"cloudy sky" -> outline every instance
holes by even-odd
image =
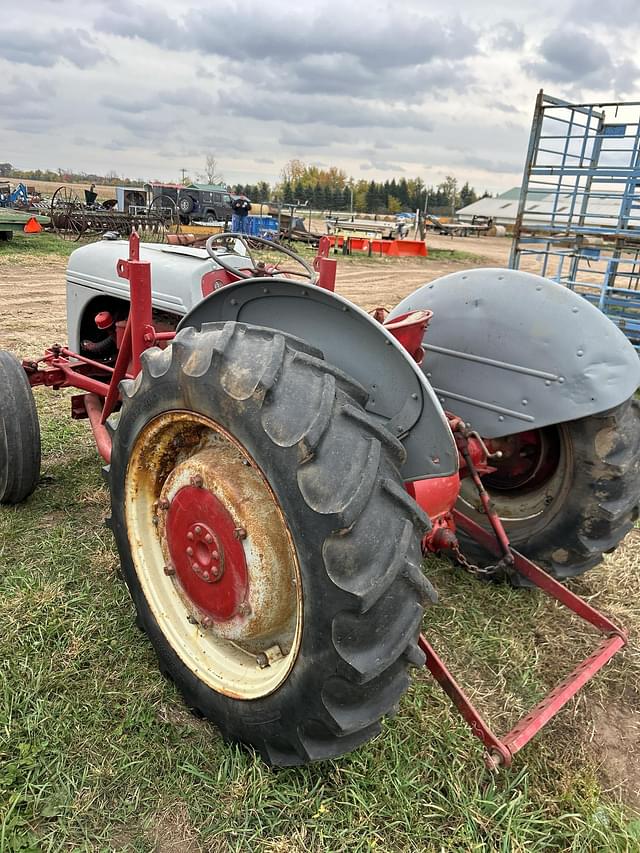
[[[183,166],[192,175],[203,169],[205,152],[214,151],[227,182],[275,181],[284,162],[295,157],[320,165],[336,165],[358,178],[422,177],[429,185],[452,173],[482,190],[499,191],[519,183],[536,90],[578,101],[640,99],[640,68],[635,61],[640,34],[640,0],[411,0],[379,2],[372,0],[217,0],[211,3],[163,0],[30,0],[23,6],[15,0],[0,0],[0,81],[0,160],[21,168],[58,168],[176,180]]]

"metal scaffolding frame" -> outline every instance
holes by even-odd
[[[601,309],[620,327],[640,351],[640,102],[585,104],[572,104],[547,95],[541,90],[537,96],[511,249],[510,266],[546,276],[578,292]]]

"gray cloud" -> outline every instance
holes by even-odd
[[[106,58],[105,54],[98,48],[94,39],[86,30],[68,28],[61,30],[49,30],[40,33],[34,28],[26,28],[22,30],[14,30],[3,29],[0,39],[0,57],[14,63],[45,67],[52,67],[60,60],[65,60],[80,69],[86,69],[94,66]]]
[[[577,20],[587,21],[591,24],[602,23],[608,26],[615,26],[630,29],[640,25],[640,7],[637,0],[610,0],[610,2],[602,2],[602,0],[575,0],[567,16],[569,20]]]
[[[480,157],[470,153],[464,156],[463,164],[491,173],[503,173],[512,174],[510,173],[522,174],[524,160],[521,162],[515,160],[505,160]]]
[[[35,105],[50,104],[54,93],[54,88],[50,82],[46,80],[31,82],[23,76],[12,76],[0,89],[0,106],[15,107],[20,103],[20,110],[15,113],[23,114],[27,108],[31,108]]]
[[[332,125],[342,128],[374,127],[399,129],[410,127],[426,131],[432,130],[433,126],[423,110],[392,105],[380,104],[349,98],[336,99],[324,96],[310,99],[297,95],[270,93],[254,90],[235,90],[222,91],[218,99],[218,105],[227,114],[253,118],[265,121],[287,121],[295,125],[310,124]]]
[[[563,29],[556,29],[543,40],[539,48],[542,59],[525,64],[525,70],[531,75],[558,83],[579,83],[597,75],[604,84],[611,78],[613,71],[612,59],[606,47],[590,35],[570,25]]]
[[[143,112],[151,110],[154,104],[150,101],[146,102],[138,99],[133,99],[126,97],[107,95],[101,98],[100,102],[103,106],[115,111],[128,114],[137,115]]]
[[[502,20],[496,26],[492,28],[491,46],[497,50],[518,50],[524,46],[525,42],[525,34],[522,28],[514,22],[509,20]]]
[[[229,182],[275,181],[283,161],[293,156],[337,165],[356,177],[390,177],[400,163],[406,172],[437,183],[448,173],[475,180],[494,192],[516,181],[527,144],[530,114],[538,83],[561,97],[578,100],[615,100],[631,94],[640,82],[636,46],[640,32],[639,0],[568,0],[526,0],[508,5],[504,0],[460,0],[450,5],[407,0],[401,8],[385,0],[332,0],[220,1],[214,8],[206,10],[194,0],[108,0],[37,0],[29,5],[14,4],[0,46],[1,147],[5,158],[26,168],[66,164],[78,169],[177,179],[183,166],[194,176],[204,168],[204,152],[213,149]]]
[[[384,172],[388,172],[401,173],[406,171],[402,166],[387,161],[379,160],[372,160],[367,163],[361,163],[360,168],[365,171],[374,170]]]
[[[278,139],[278,143],[285,147],[299,149],[303,154],[306,149],[324,148],[331,142],[322,134],[314,134],[311,129],[307,132],[301,131],[296,128],[291,128],[281,133]]]
[[[204,54],[240,61],[260,57],[261,61],[272,60],[287,64],[314,55],[335,54],[355,56],[364,67],[375,69],[422,65],[436,58],[459,59],[477,53],[478,33],[460,19],[445,22],[415,11],[408,15],[398,15],[396,8],[388,7],[363,20],[362,11],[352,4],[329,3],[322,11],[309,9],[306,5],[287,8],[283,5],[257,3],[237,4],[227,1],[216,5],[215,14],[203,15],[201,9],[186,11],[182,18],[174,18],[161,10],[137,5],[114,4],[95,19],[95,26],[99,31],[128,38],[139,38],[153,44],[176,49],[192,49]],[[327,21],[336,22],[328,38]]]

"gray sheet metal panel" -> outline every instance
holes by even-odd
[[[581,296],[550,280],[520,271],[492,268],[461,271],[433,281],[406,297],[391,313],[391,318],[411,310],[429,308],[435,313],[423,342],[426,351],[423,368],[444,408],[460,415],[485,437],[496,437],[578,418],[612,408],[632,396],[640,382],[640,360],[626,337],[608,318]]]
[[[418,367],[391,334],[359,308],[342,297],[317,287],[291,281],[263,278],[227,286],[211,294],[182,319],[179,327],[192,326],[199,328],[206,322],[234,321],[272,328],[297,336],[323,352],[328,362],[340,368],[363,385],[370,393],[367,409],[387,422],[387,426],[402,440],[407,452],[407,460],[402,470],[403,477],[407,480],[449,475],[457,471],[457,454],[449,426],[432,388]]]

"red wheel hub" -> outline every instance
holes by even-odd
[[[529,491],[542,485],[552,476],[558,465],[560,453],[560,446],[557,431],[553,428],[543,428],[512,435],[499,439],[492,439],[487,442],[492,451],[501,450],[502,458],[490,460],[495,472],[483,477],[483,482],[489,487],[500,490],[512,490]]]
[[[178,579],[189,600],[207,616],[216,621],[227,621],[242,612],[248,590],[248,573],[244,550],[235,521],[221,501],[209,490],[195,486],[185,486],[177,491],[168,510],[166,522],[166,534],[169,553]]]

